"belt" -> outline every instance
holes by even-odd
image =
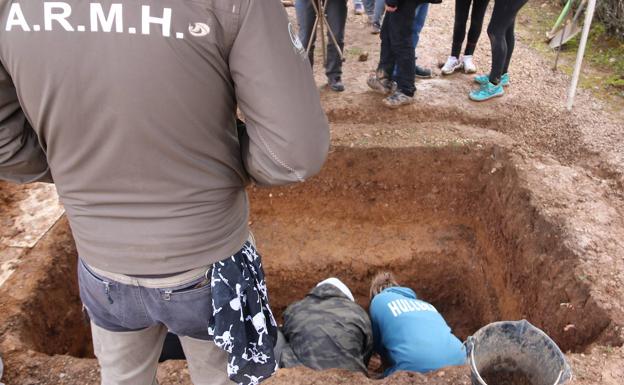
[[[167,277],[151,278],[143,278],[105,271],[91,266],[82,261],[91,271],[100,276],[126,285],[138,286],[148,288],[171,288],[189,283],[202,277],[209,278],[212,269],[212,265],[205,266],[194,269],[175,275]],[[255,248],[255,239],[251,231],[249,234],[248,240]]]

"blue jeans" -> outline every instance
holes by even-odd
[[[359,4],[363,4],[363,5],[368,16],[372,18],[374,14],[375,4],[375,0],[354,0],[354,5]]]
[[[176,277],[168,278],[174,286],[161,289],[124,284],[114,281],[96,273],[79,260],[78,271],[80,295],[90,317],[94,351],[100,365],[103,385],[124,385],[151,384],[156,376],[157,364],[168,329],[180,335],[180,341],[186,357],[193,383],[199,385],[232,384],[227,375],[228,354],[217,347],[209,338],[207,330],[212,308],[211,284],[194,288],[206,278],[200,270],[198,277]]]
[[[252,234],[249,239],[237,253],[214,264],[166,277],[136,277],[104,271],[87,265],[79,258],[78,271],[80,297],[91,320],[95,353],[102,368],[103,385],[131,385],[152,383],[156,372],[156,365],[168,330],[179,336],[182,347],[189,362],[193,383],[200,385],[225,385],[229,378],[236,383],[250,385],[256,383],[251,378],[268,378],[276,371],[273,348],[277,337],[277,324],[269,307],[267,290],[260,256],[254,248]],[[136,370],[128,367],[136,363]]]
[[[374,0],[373,21],[374,24],[381,25],[381,20],[383,16],[385,9],[385,0]]]
[[[107,278],[96,273],[81,260],[79,260],[78,273],[81,298],[89,314],[91,320],[100,327],[113,332],[123,332],[141,330],[155,325],[159,323],[165,324],[170,331],[179,336],[188,336],[195,339],[208,340],[212,339],[207,332],[212,312],[212,299],[210,282],[202,284],[205,279],[205,275],[201,273],[196,276],[170,287],[162,288],[153,288],[122,283]]]
[[[430,3],[424,3],[418,6],[416,10],[414,23],[412,31],[412,41],[414,49],[418,46],[419,36],[425,24],[428,13]]]

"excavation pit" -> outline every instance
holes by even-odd
[[[592,342],[604,340],[603,332],[612,320],[591,298],[586,283],[580,281],[569,268],[575,258],[561,243],[559,230],[536,211],[507,150],[493,146],[465,146],[398,148],[334,148],[322,173],[304,184],[270,189],[251,187],[249,191],[251,206],[250,224],[263,257],[273,308],[278,315],[292,302],[302,298],[317,282],[332,276],[340,278],[351,288],[358,302],[367,308],[370,281],[378,271],[393,271],[401,283],[414,289],[421,298],[432,303],[445,317],[455,333],[463,339],[490,322],[525,318],[548,333],[564,351],[582,351]],[[64,354],[80,357],[92,357],[88,325],[82,319],[75,275],[76,253],[66,220],[61,220],[25,258],[20,270],[12,280],[28,279],[25,295],[5,332],[16,335],[24,350],[31,350],[49,355]],[[570,324],[576,325],[572,332],[565,327]]]

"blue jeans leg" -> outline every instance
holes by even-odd
[[[312,34],[314,24],[316,17],[316,13],[310,0],[295,0],[295,6],[296,16],[299,27],[299,37],[305,49],[307,49],[311,38],[313,40],[308,54],[311,65],[314,65],[314,52],[316,36]]]
[[[363,0],[363,2],[367,15],[371,18],[373,18],[374,13],[375,9],[375,0]]]
[[[419,36],[425,24],[428,13],[429,7],[429,3],[422,3],[416,10],[414,24],[412,34],[412,39],[414,50],[418,46]]]
[[[305,0],[296,0],[295,3],[295,8],[296,18],[299,28],[300,31],[304,29],[302,24],[306,22],[305,16],[306,8],[308,4],[309,3]],[[300,40],[301,38],[301,32],[300,34]]]
[[[373,23],[378,24],[376,25],[381,25],[381,21],[384,14],[385,8],[385,0],[373,0],[375,1],[374,6]]]

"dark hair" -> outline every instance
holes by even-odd
[[[373,278],[370,289],[370,300],[374,299],[374,296],[380,293],[387,288],[399,286],[394,276],[391,272],[385,271],[379,273]]]

